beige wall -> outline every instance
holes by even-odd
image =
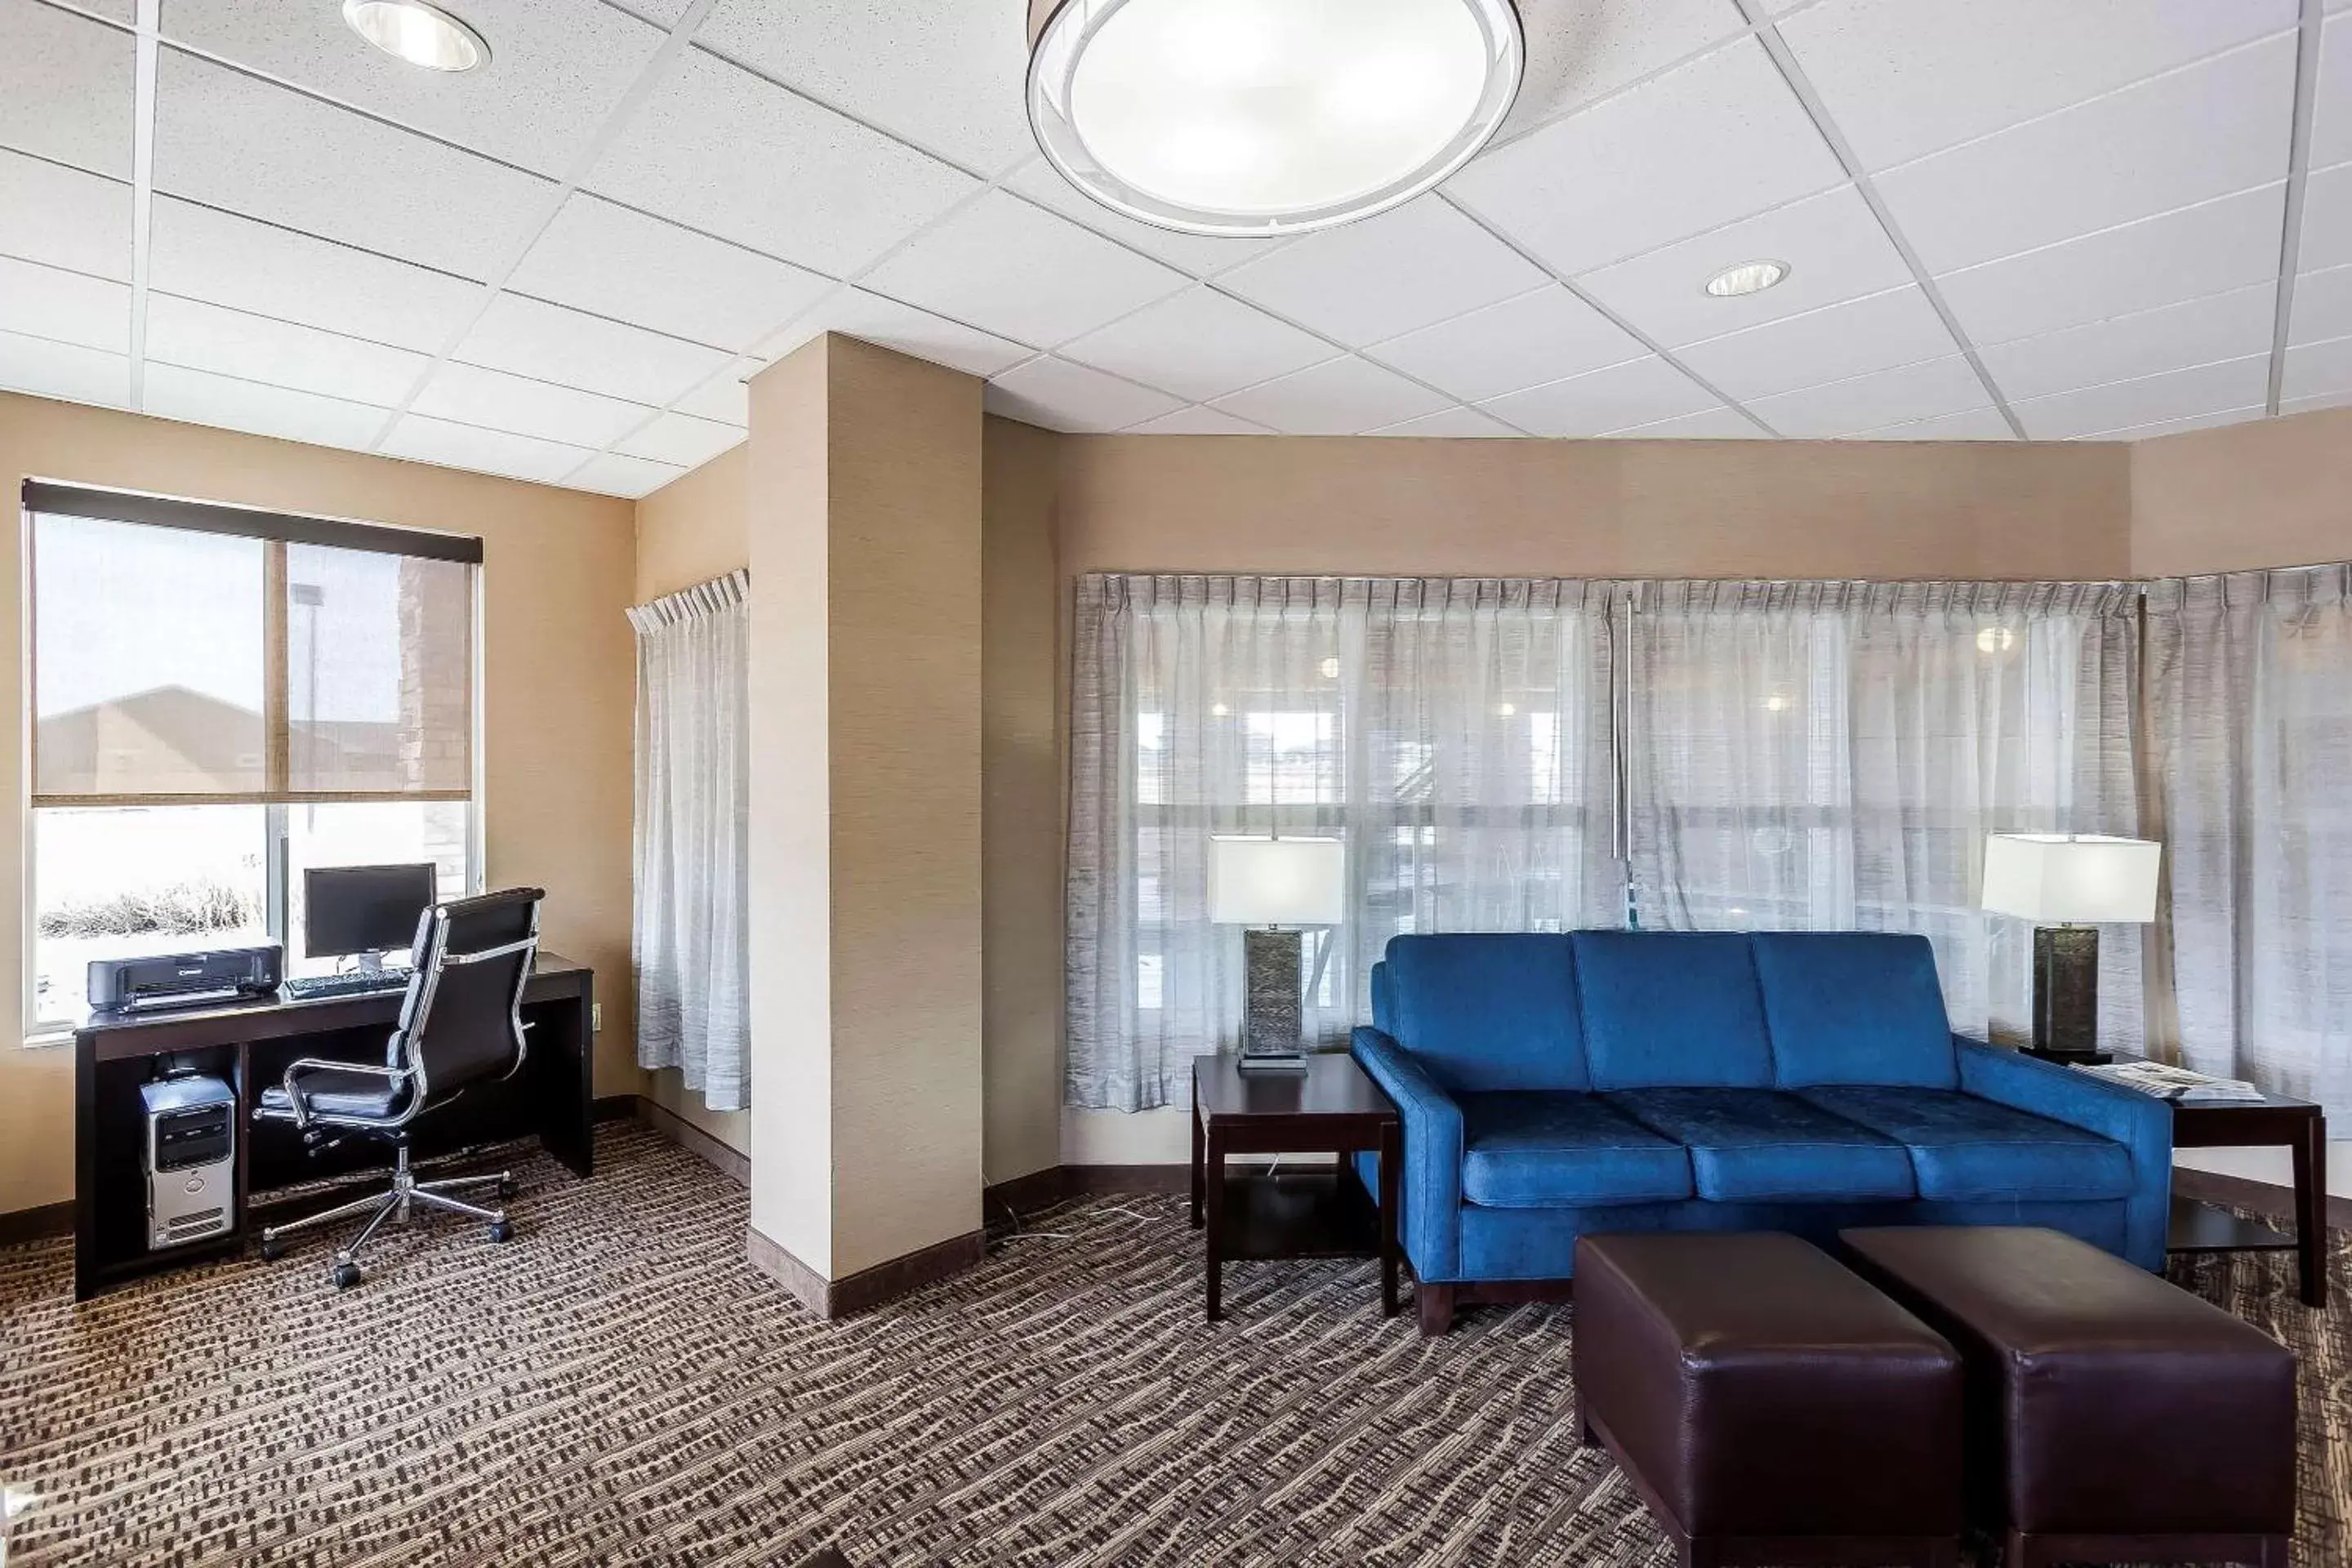
[[[748,563],[748,445],[739,445],[636,502],[635,602],[641,604],[742,567]],[[750,1152],[751,1117],[748,1110],[722,1111],[709,1110],[699,1094],[687,1088],[677,1069],[665,1068],[646,1073],[644,1092],[650,1100],[740,1153]]]
[[[635,1092],[639,1083],[629,1037],[631,645],[625,616],[635,569],[631,503],[477,475],[47,401],[0,395],[0,474],[13,486],[28,476],[480,535],[483,539],[486,869],[489,885],[538,884],[549,890],[542,925],[548,947],[593,964],[606,1026],[596,1045],[599,1092]],[[71,1047],[0,1046],[0,1211],[64,1201],[72,1195]],[[0,854],[0,994],[21,997],[25,874],[21,836],[9,833]],[[0,578],[0,682],[21,693],[21,552],[7,550]],[[21,747],[8,747],[1,766],[11,799],[23,800]]]
[[[2193,574],[2259,567],[2334,563],[2352,558],[2352,408],[2326,410],[2144,441],[2130,447],[2133,518],[2133,574],[2141,576]]]

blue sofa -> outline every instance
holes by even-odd
[[[1579,1234],[1633,1230],[1783,1230],[1828,1243],[1841,1227],[1904,1223],[2041,1225],[2070,1234],[2154,1270],[2163,1260],[2170,1197],[2171,1110],[2158,1100],[1950,1033],[1929,943],[1918,936],[1868,933],[1590,933],[1398,936],[1370,976],[1375,1026],[1355,1031],[1353,1055],[1401,1109],[1404,1136],[1399,1225],[1418,1283],[1423,1332],[1444,1332],[1456,1302],[1563,1294]],[[1358,1170],[1377,1194],[1377,1156],[1363,1155]]]

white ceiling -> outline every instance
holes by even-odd
[[[1039,160],[1022,115],[1023,0],[446,0],[491,41],[489,66],[452,79],[400,67],[351,35],[330,0],[0,0],[0,387],[622,495],[644,494],[742,438],[747,374],[824,329],[851,333],[990,378],[990,407],[1057,429],[1460,436],[2125,439],[2352,401],[2352,0],[1525,0],[1529,79],[1498,142],[1436,193],[1368,223],[1281,242],[1174,236],[1094,207]],[[1782,287],[1740,300],[1703,294],[1715,270],[1758,257],[1792,264]]]

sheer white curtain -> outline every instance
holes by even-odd
[[[2030,930],[1977,910],[1984,836],[1997,830],[2135,832],[2138,822],[2132,743],[2137,638],[2137,588],[2128,584],[1701,583],[1646,584],[1628,627],[1627,779],[1631,869],[1639,922],[1664,929],[1848,929],[1916,931],[1932,939],[1955,1026],[2011,1037],[2029,1032]],[[2139,932],[2119,928],[2102,931],[2101,1024],[2111,1038],[2136,1038],[2143,1005]]]
[[[2336,565],[2152,583],[2147,604],[2149,770],[2162,804],[2179,1049],[2185,1064],[2322,1101],[2331,1115],[2352,1114],[2352,567]]]
[[[748,1091],[747,781],[748,573],[740,571],[628,611],[638,655],[635,795],[635,898],[633,947],[637,992],[637,1053],[642,1067],[680,1068],[684,1082],[715,1110],[742,1110]]]
[[[1240,578],[1120,575],[1083,579],[1074,625],[1066,1103],[1131,1110],[1182,1100],[1191,1058],[1237,1039],[1243,994],[1240,931],[1206,921],[1206,844],[1211,834],[1322,835],[1347,841],[1347,921],[1305,945],[1306,1033],[1329,1046],[1367,1016],[1366,974],[1390,935],[1416,930],[1559,930],[1620,923],[1611,763],[1610,584],[1549,581]]]

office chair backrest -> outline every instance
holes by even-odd
[[[512,1075],[527,1053],[520,1016],[520,998],[536,953],[540,888],[509,889],[432,907],[420,921],[413,954],[415,967],[393,1043],[394,1055],[420,1072],[427,1099],[436,1100],[480,1079]]]

